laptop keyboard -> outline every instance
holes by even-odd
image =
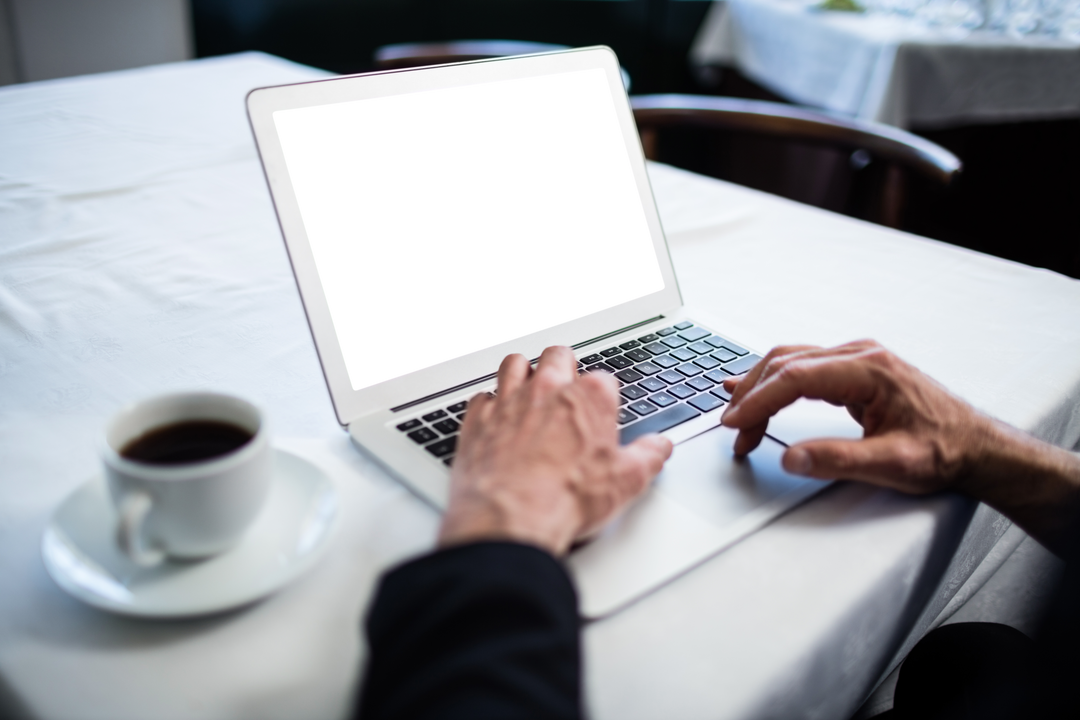
[[[645,434],[664,431],[703,414],[718,410],[731,398],[721,385],[725,378],[742,374],[751,369],[761,357],[691,322],[685,321],[582,357],[578,361],[579,373],[604,372],[613,374],[619,381],[620,404],[617,421],[620,427],[620,442],[626,444]],[[399,423],[396,428],[448,466],[452,464],[459,432],[467,407],[467,401],[463,400]]]

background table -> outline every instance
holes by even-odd
[[[346,713],[364,652],[357,627],[378,575],[387,565],[431,546],[438,517],[352,448],[334,419],[244,115],[243,96],[252,87],[321,77],[318,71],[254,54],[0,89],[0,530],[0,699],[43,718],[334,718]],[[634,606],[585,630],[587,701],[594,717],[847,717],[912,641],[970,594],[972,572],[1010,525],[996,514],[955,496],[912,499],[843,483]],[[650,173],[685,298],[724,319],[726,331],[760,348],[791,341],[829,344],[875,336],[983,409],[1058,444],[1072,447],[1080,436],[1080,282],[873,226],[656,164]],[[266,407],[279,444],[314,460],[333,477],[342,495],[342,526],[326,558],[302,581],[248,608],[214,617],[180,622],[147,622],[105,615],[65,595],[47,578],[39,556],[40,534],[55,505],[96,471],[95,445],[104,420],[126,401],[180,387],[220,389],[250,398]]]
[[[903,127],[944,127],[979,122],[1007,122],[1080,117],[1080,44],[1035,35],[1020,39],[980,30],[962,38],[929,29],[903,17],[816,11],[800,0],[718,0],[711,8],[691,50],[691,61],[698,66],[720,65],[737,68],[748,77],[793,102]]]

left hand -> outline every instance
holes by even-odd
[[[469,405],[451,475],[450,499],[438,540],[444,546],[486,539],[505,539],[534,544],[558,556],[566,553],[573,542],[597,531],[646,489],[672,451],[672,442],[658,435],[643,436],[628,446],[619,446],[617,423],[617,380],[601,372],[578,377],[576,359],[567,347],[552,347],[544,351],[534,372],[523,355],[509,355],[500,366],[497,397],[478,395]]]

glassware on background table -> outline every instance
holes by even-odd
[[[1057,37],[1070,42],[1080,43],[1080,2],[1073,2],[1068,10],[1062,18],[1057,29]]]
[[[981,0],[931,0],[916,11],[916,19],[929,28],[933,28],[949,34],[960,36],[965,36],[972,31],[981,27],[985,24],[987,13],[985,3]]]
[[[1039,28],[1041,11],[1038,0],[1007,0],[1006,6],[1007,10],[1004,27],[1005,32],[1016,37],[1022,37],[1030,34]]]

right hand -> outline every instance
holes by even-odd
[[[722,418],[723,425],[740,430],[734,452],[743,456],[757,447],[765,433],[769,418],[801,397],[843,405],[865,430],[862,440],[820,439],[791,445],[783,455],[783,466],[791,473],[823,479],[839,478],[859,480],[912,493],[928,493],[957,486],[970,471],[994,431],[993,422],[914,367],[873,341],[863,340],[828,349],[810,346],[783,346],[775,348],[745,376],[726,380],[725,387],[734,395]]]
[[[497,397],[478,395],[469,405],[452,470],[450,499],[440,534],[441,546],[484,540],[511,540],[533,544],[558,555],[566,554],[573,542],[595,533],[646,489],[672,451],[671,441],[658,435],[647,435],[626,446],[620,446],[617,427],[618,387],[616,379],[600,372],[578,377],[577,362],[568,347],[546,348],[534,371],[522,355],[507,356],[499,370]]]

